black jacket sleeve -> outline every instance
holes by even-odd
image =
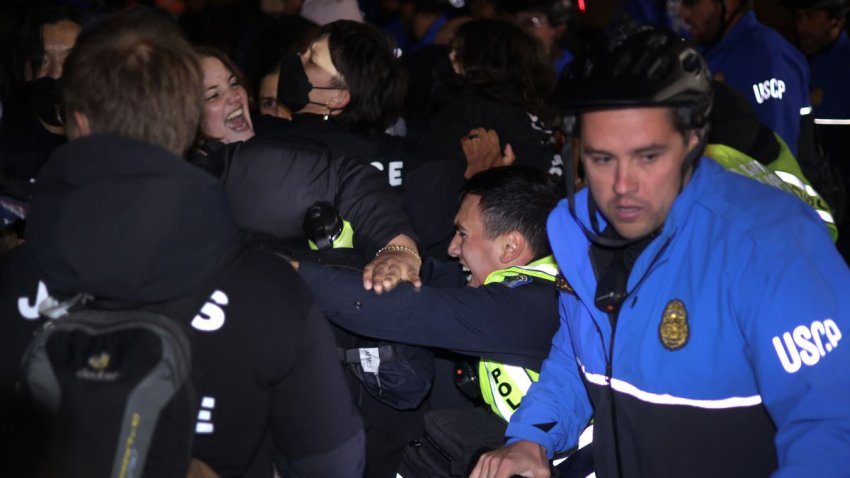
[[[384,245],[399,234],[405,234],[417,240],[396,193],[388,185],[380,172],[371,165],[357,159],[348,157],[335,157],[332,166],[336,172],[337,179],[335,204],[341,216],[352,224],[354,232],[354,247],[368,260]]]
[[[233,151],[223,183],[237,221],[243,229],[265,233],[281,239],[305,239],[302,224],[309,207],[318,201],[327,201],[333,204],[341,216],[353,225],[355,248],[366,258],[372,257],[376,251],[399,233],[415,236],[395,194],[384,181],[379,171],[370,165],[347,157],[338,155],[324,147],[289,143],[267,138],[253,138]]]
[[[324,454],[339,447],[362,428],[362,423],[349,394],[333,336],[329,326],[316,305],[306,284],[291,269],[284,275],[287,280],[278,282],[279,304],[285,304],[279,313],[290,318],[272,325],[271,318],[267,317],[267,336],[257,352],[257,375],[268,382],[270,390],[270,432],[277,451],[291,461]],[[358,456],[352,456],[351,470],[358,466]]]
[[[464,287],[440,287],[424,286],[418,291],[408,284],[401,284],[393,290],[379,296],[363,289],[357,273],[332,269],[305,262],[301,264],[300,273],[314,290],[318,303],[327,317],[339,326],[360,334],[391,341],[450,349],[463,354],[483,357],[538,370],[550,347],[550,342],[559,324],[556,290],[550,282],[535,280],[513,288],[502,284],[491,284],[476,288]]]

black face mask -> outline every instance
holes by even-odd
[[[344,88],[330,87],[317,87],[312,85],[309,80],[304,69],[300,56],[296,54],[288,54],[281,61],[277,92],[277,100],[288,108],[295,114],[304,108],[310,103],[325,106],[324,104],[314,102],[310,100],[309,95],[310,91],[314,89],[326,89],[331,90]]]
[[[298,112],[309,104],[309,93],[312,89],[312,86],[308,79],[299,55],[295,54],[289,54],[282,59],[279,71],[279,76],[277,92],[277,99],[294,113]]]
[[[59,127],[63,125],[60,115],[62,104],[61,88],[58,81],[50,77],[44,77],[28,82],[26,86],[28,101],[31,111],[42,121],[46,124],[52,126]]]

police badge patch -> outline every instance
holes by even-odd
[[[529,276],[522,274],[518,274],[518,275],[507,278],[499,284],[506,286],[510,288],[515,288],[532,282],[532,280]]]
[[[672,351],[678,350],[687,343],[689,336],[689,326],[687,320],[687,312],[684,304],[681,300],[675,299],[669,302],[665,308],[662,317],[659,327],[659,333],[660,339],[665,348]]]

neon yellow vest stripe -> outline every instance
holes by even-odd
[[[343,228],[340,234],[332,241],[332,249],[343,248],[353,248],[354,246],[353,228],[349,221],[343,219]],[[308,245],[311,250],[317,250],[318,248],[317,244],[312,240],[308,240]]]
[[[516,366],[512,366],[489,360],[481,359],[479,363],[478,372],[479,383],[484,402],[499,416],[508,421],[513,413],[518,407],[522,398],[527,392],[532,383],[538,381],[539,373],[535,371]],[[558,267],[551,255],[522,267],[513,267],[492,272],[485,280],[485,284],[498,283],[521,275],[530,276],[553,282],[559,272]]]
[[[780,154],[776,159],[766,166],[746,154],[728,146],[720,144],[710,144],[706,146],[705,155],[710,157],[730,171],[735,172],[769,185],[792,193],[811,206],[817,213],[829,230],[834,242],[838,236],[838,231],[831,213],[831,209],[803,175],[796,160],[785,143],[777,136],[780,146]]]

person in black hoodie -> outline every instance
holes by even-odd
[[[193,344],[193,377],[199,393],[200,406],[192,455],[210,465],[220,476],[271,477],[273,462],[283,476],[353,477],[362,475],[364,446],[362,425],[344,381],[330,329],[313,302],[308,289],[284,259],[243,245],[223,191],[214,178],[179,157],[192,143],[202,109],[202,73],[194,52],[172,25],[137,9],[106,20],[83,33],[66,63],[64,93],[70,142],[57,150],[45,166],[32,198],[26,243],[8,254],[0,266],[0,306],[3,310],[3,384],[15,379],[13,369],[38,323],[37,307],[48,294],[60,300],[83,292],[115,307],[151,309],[175,320],[188,330]]]

